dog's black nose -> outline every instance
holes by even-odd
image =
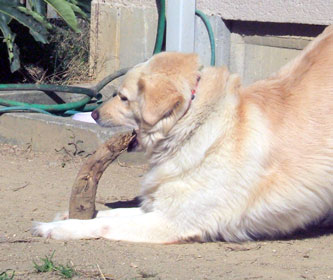
[[[91,114],[91,116],[96,122],[99,118],[99,114],[98,110],[94,110]]]

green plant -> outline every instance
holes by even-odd
[[[27,27],[34,40],[44,44],[48,43],[48,37],[50,30],[54,28],[54,26],[47,18],[47,13],[46,9],[48,4],[55,10],[61,19],[73,30],[78,33],[80,32],[78,25],[78,16],[88,21],[90,10],[90,6],[91,0],[25,0],[23,4],[18,0],[0,0],[0,27],[3,37],[3,42],[6,44],[8,52],[8,57],[10,64],[10,68],[12,73],[20,69],[19,49],[15,43],[16,34],[11,30],[10,25],[11,21],[14,20]]]
[[[41,258],[42,264],[40,265],[33,261],[34,267],[38,273],[54,271],[55,270],[55,266],[53,261],[52,259],[54,255],[55,251],[53,251],[51,255],[52,256],[45,256],[45,258]]]
[[[68,265],[57,265],[52,261],[55,252],[54,250],[50,256],[45,256],[45,258],[41,258],[42,263],[38,264],[34,261],[33,260],[34,267],[37,272],[37,273],[54,272],[52,271],[57,272],[63,277],[68,279],[72,278],[77,274],[75,270],[72,266]]]
[[[77,273],[76,272],[71,266],[67,265],[66,266],[62,265],[58,265],[57,267],[56,265],[56,271],[58,271],[62,277],[69,279],[74,277]]]
[[[15,271],[9,269],[0,273],[0,280],[10,280],[14,279]],[[9,276],[7,272],[8,272],[11,271],[11,276]]]

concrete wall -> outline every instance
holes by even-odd
[[[203,11],[207,14],[213,27],[216,43],[216,65],[228,65],[232,72],[236,72],[241,75],[245,84],[264,78],[276,71],[283,65],[297,55],[304,46],[322,31],[325,25],[333,22],[333,2],[326,0],[311,1],[307,0],[272,0],[268,1],[244,0],[227,1],[223,0],[197,0],[197,8]],[[98,80],[120,68],[131,66],[144,61],[151,57],[155,42],[158,16],[157,1],[153,0],[94,0],[92,12],[91,55],[91,66],[97,75]],[[209,65],[210,59],[210,46],[207,31],[201,20],[197,16],[196,21],[195,50],[201,57],[203,64]]]
[[[157,8],[144,5],[123,5],[109,1],[100,0],[92,2],[91,35],[91,42],[90,40],[91,52],[90,67],[97,75],[97,79],[99,80],[121,68],[131,66],[144,61],[151,57],[153,51],[156,34],[158,13]],[[152,1],[145,1],[150,3]]]
[[[264,0],[260,1],[256,0],[197,0],[197,8],[207,13],[219,16],[227,20],[255,21],[264,22],[296,23],[314,24],[321,25],[327,25],[333,23],[333,2],[329,0]]]
[[[227,20],[255,21],[264,22],[298,23],[308,24],[327,25],[333,23],[333,2],[329,0],[264,0],[260,1],[256,0],[196,0],[197,8],[210,15],[215,15]],[[102,2],[125,7],[146,7],[155,8],[157,0],[103,0]],[[99,2],[95,0],[92,2]]]
[[[254,81],[265,78],[278,70],[289,61],[293,59],[311,40],[322,32],[325,26],[301,24],[279,23],[266,23],[238,21],[229,21],[230,43],[229,70],[235,73],[239,73],[242,78],[245,85],[247,85]]]

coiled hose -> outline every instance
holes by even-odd
[[[0,98],[0,105],[8,107],[0,108],[0,113],[19,111],[29,111],[42,113],[52,115],[52,114],[71,115],[80,112],[87,112],[92,111],[100,105],[102,96],[100,92],[107,84],[125,74],[131,68],[123,68],[105,78],[96,85],[90,88],[86,88],[74,86],[67,86],[38,84],[0,84],[0,91],[41,91],[46,93],[48,92],[71,93],[86,95],[78,101],[59,104],[48,105],[44,104],[33,104]],[[166,22],[165,13],[165,0],[160,0],[159,14],[157,34],[154,51],[154,54],[161,52],[162,50],[165,32],[165,26]],[[211,59],[210,64],[215,66],[215,42],[212,28],[206,15],[197,9],[195,12],[203,21],[207,29],[209,37],[211,49]]]

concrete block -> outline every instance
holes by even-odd
[[[194,51],[199,54],[200,54],[200,59],[202,64],[206,66],[210,65],[211,53],[209,38],[207,30],[202,20],[198,17],[196,17],[195,20],[195,46]]]
[[[234,43],[234,36],[238,37],[240,35],[236,34],[231,34],[230,52],[229,63],[229,69],[232,73],[236,73],[241,76],[240,77],[244,78],[244,73],[245,53],[245,44],[242,39],[238,42],[236,39]]]
[[[239,73],[243,79],[243,83],[246,85],[258,80],[263,79],[269,76],[280,69],[284,65],[293,59],[315,37],[322,32],[324,26],[307,26],[296,24],[258,23],[260,22],[243,22],[237,21],[231,23],[230,58],[230,68],[231,72]]]
[[[119,52],[120,44],[119,46],[120,28],[120,8],[111,6],[110,3],[106,3],[102,1],[93,1],[92,5],[91,20],[90,45],[90,71],[95,74],[97,80],[100,80],[119,69],[120,62],[119,61]]]
[[[249,84],[255,81],[263,79],[269,76],[273,73],[277,71],[283,66],[293,59],[301,51],[294,49],[280,48],[274,47],[257,45],[247,44],[244,59],[243,84]]]
[[[221,18],[214,16],[215,22],[215,26],[214,24],[215,29],[214,31],[216,43],[216,65],[225,65],[229,67],[230,61],[230,47],[231,35],[230,28],[225,21]]]
[[[146,60],[151,57],[154,47],[156,37],[157,25],[157,8],[153,7],[128,5],[128,6],[114,4],[112,1],[96,0],[92,2],[91,37],[90,42],[91,50],[90,63],[91,71],[95,73],[97,80],[99,80],[121,68],[133,66]]]
[[[153,54],[153,53],[155,46],[156,39],[157,33],[158,20],[158,16],[157,7],[146,7],[144,10],[144,16],[145,20],[144,21],[145,35],[146,41],[144,45],[144,51],[145,55],[144,56],[144,60],[146,60],[150,58]]]
[[[120,68],[129,67],[144,61],[145,59],[145,46],[146,42],[145,21],[144,10],[133,7],[121,7],[120,10],[120,35],[119,40],[120,50],[121,50],[118,54],[120,64]]]
[[[297,56],[300,51],[310,42],[312,38],[308,38],[292,37],[288,36],[284,37],[276,36],[260,36],[256,35],[250,36],[246,36],[235,33],[231,33],[231,40],[230,65],[230,72],[237,73],[242,77],[243,84],[247,85],[255,81],[266,78],[278,70],[287,63]]]
[[[220,17],[212,16],[208,16],[209,20],[213,30],[215,40],[216,58],[216,65],[229,65],[230,47],[230,32],[225,23]],[[200,55],[201,61],[204,65],[209,66],[211,58],[211,47],[208,32],[206,27],[204,23],[200,17],[196,16],[195,23],[195,52]]]
[[[74,142],[80,151],[84,151],[84,155],[88,155],[94,153],[97,148],[104,142],[117,134],[130,131],[127,127],[121,127],[103,128],[95,124],[86,123],[73,120],[69,118],[64,118],[32,113],[12,113],[0,115],[0,143],[4,143],[26,147],[31,147],[32,150],[40,152],[53,152],[61,150],[64,148],[70,153],[75,152]],[[143,152],[133,152],[129,153],[125,152],[119,156],[119,160],[128,164],[146,164],[146,159]]]
[[[36,151],[42,151],[46,152],[50,151],[59,150],[65,148],[69,150],[73,150],[73,145],[70,143],[77,143],[79,148],[89,154],[95,151],[98,146],[114,135],[129,130],[124,127],[103,128],[95,124],[86,123],[72,120],[72,119],[32,113],[11,113],[0,115],[0,142],[18,145],[31,145],[32,149]]]

